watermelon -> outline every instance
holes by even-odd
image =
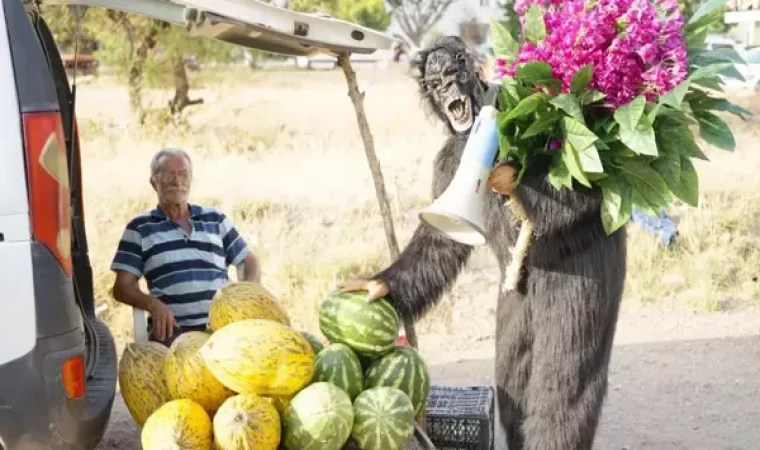
[[[389,301],[383,298],[370,302],[366,302],[366,292],[348,292],[332,291],[319,306],[319,322],[320,330],[331,343],[342,343],[348,346],[358,354],[369,356],[376,356],[384,354],[393,349],[399,333],[400,319],[397,312]]]
[[[325,348],[316,356],[314,374],[311,382],[329,382],[344,390],[348,394],[352,401],[356,398],[363,389],[363,371],[359,359],[351,349],[344,344],[338,343],[334,343],[329,345]]]
[[[414,406],[415,414],[419,415],[425,406],[431,389],[429,372],[426,364],[419,354],[414,348],[405,346],[397,346],[389,353],[379,358],[373,362],[365,374],[365,389],[382,386],[396,387],[408,395]]]
[[[324,343],[318,337],[313,334],[306,331],[301,331],[301,333],[307,340],[311,346],[315,356],[324,348]]]
[[[364,390],[354,401],[354,412],[355,418],[352,433],[353,440],[361,450],[401,450],[411,439],[414,433],[415,413],[413,404],[407,395],[399,389],[392,387],[377,387]]]
[[[354,421],[353,405],[347,393],[333,384],[325,382],[318,382],[308,386],[297,393],[289,403],[282,417],[283,444],[286,450],[341,450],[350,437]]]

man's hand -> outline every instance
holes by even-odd
[[[520,167],[515,163],[500,163],[491,172],[488,179],[488,186],[497,193],[507,196],[512,196],[516,187],[517,174],[519,173]]]
[[[357,279],[344,282],[338,284],[338,288],[342,292],[363,291],[367,291],[366,301],[370,302],[385,296],[389,294],[389,289],[388,284],[381,280],[376,280]]]
[[[149,310],[152,320],[153,336],[159,341],[163,341],[172,336],[175,328],[179,328],[172,311],[166,304],[157,299],[153,298]]]

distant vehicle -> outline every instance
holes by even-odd
[[[100,443],[110,419],[117,381],[117,355],[111,331],[95,314],[92,277],[85,230],[79,140],[74,108],[75,92],[70,86],[65,64],[44,18],[39,13],[40,2],[114,8],[185,26],[195,34],[261,50],[293,56],[308,56],[328,50],[371,53],[378,49],[391,49],[392,38],[352,23],[284,10],[259,1],[205,0],[0,0],[0,173],[0,321],[0,450],[91,450]],[[134,310],[136,340],[148,339],[144,311]],[[185,16],[201,16],[196,8],[205,11],[205,20],[186,24]]]

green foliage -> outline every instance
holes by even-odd
[[[721,75],[741,77],[733,65],[743,60],[731,49],[706,50],[700,43],[704,35],[720,18],[720,10],[726,0],[706,0],[689,18],[684,33],[693,44],[689,50],[689,78],[670,92],[649,103],[642,94],[616,109],[605,101],[603,94],[588,87],[594,75],[590,66],[580,69],[572,80],[569,92],[560,93],[560,82],[554,78],[551,66],[543,62],[529,62],[518,64],[515,77],[502,77],[498,123],[501,160],[518,160],[522,167],[518,183],[530,165],[542,159],[549,162],[549,180],[555,189],[573,189],[574,182],[587,187],[595,185],[601,189],[603,196],[601,219],[607,233],[613,232],[628,222],[633,208],[657,216],[660,208],[667,207],[677,198],[693,207],[698,205],[699,182],[692,159],[707,159],[697,143],[690,127],[696,125],[700,138],[718,148],[732,152],[737,144],[727,124],[715,113],[728,112],[744,118],[753,114],[704,87],[721,87]],[[497,57],[513,62],[520,45],[525,42],[540,43],[546,36],[541,12],[528,10],[525,36],[516,36],[500,23],[492,22],[492,37]]]
[[[325,12],[337,18],[348,21],[377,30],[382,31],[386,29],[390,24],[390,16],[385,9],[385,5],[383,0],[295,0],[289,3],[289,8],[296,11],[305,12]]]

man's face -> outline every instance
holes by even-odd
[[[192,179],[192,175],[190,166],[187,160],[181,156],[171,156],[164,159],[152,182],[153,186],[157,193],[160,201],[166,203],[186,203],[188,198]]]

